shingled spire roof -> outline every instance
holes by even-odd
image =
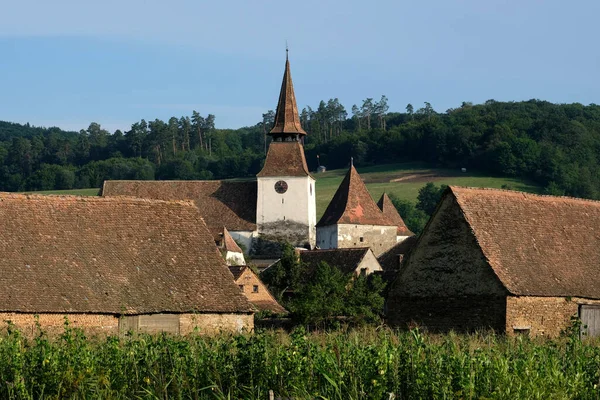
[[[409,230],[405,224],[402,218],[386,193],[384,192],[379,200],[377,204],[383,213],[386,218],[395,225],[397,226],[397,236],[412,236],[415,234]]]
[[[302,129],[298,113],[298,109],[295,97],[290,69],[289,59],[288,58],[286,49],[286,61],[284,74],[277,108],[276,112],[274,125],[269,134],[276,138],[282,138],[286,136],[306,135],[306,132]]]
[[[388,219],[379,208],[370,195],[365,185],[353,165],[351,165],[349,170],[332,199],[325,212],[318,223],[316,227],[338,224],[356,224],[369,225],[394,226],[395,224]]]

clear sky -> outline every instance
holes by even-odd
[[[299,107],[318,105],[318,101],[338,97],[348,110],[369,96],[378,99],[384,93],[389,99],[390,111],[402,111],[409,102],[419,109],[426,100],[439,112],[460,105],[463,100],[478,103],[491,99],[506,101],[536,98],[561,103],[600,103],[600,0],[516,0],[342,1],[312,0],[292,1],[111,0],[93,1],[71,0],[0,0],[0,120],[79,130],[94,121],[111,131],[128,129],[135,121],[191,114],[192,110],[215,114],[218,128],[235,128],[260,122],[262,113],[275,108],[284,67],[286,39],[289,44],[292,73]]]

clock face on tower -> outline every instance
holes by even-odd
[[[288,189],[288,185],[285,181],[281,180],[279,181],[277,181],[274,186],[276,192],[280,194],[284,194],[287,190]]]

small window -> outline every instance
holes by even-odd
[[[244,290],[244,285],[239,285],[239,288],[242,293]]]
[[[258,285],[253,285],[253,293],[258,293],[259,289]]]
[[[359,238],[360,242],[364,242],[364,237],[361,237]]]
[[[284,198],[282,198],[282,204],[284,204]]]
[[[530,326],[525,326],[521,327],[513,327],[513,332],[516,336],[517,335],[529,336],[531,328]]]
[[[360,273],[361,276],[366,276],[367,272],[367,268],[361,268]]]
[[[310,186],[310,195],[312,196],[313,189],[312,188],[312,184],[308,185]]]

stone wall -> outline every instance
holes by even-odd
[[[471,332],[491,329],[503,333],[505,328],[506,302],[504,297],[479,296],[466,296],[457,298],[445,297],[413,298],[396,298],[388,300],[387,308],[393,312],[388,311],[388,324],[404,329],[417,326],[431,332]]]
[[[180,318],[180,334],[185,335],[195,332],[203,334],[215,334],[221,332],[235,332],[252,331],[254,328],[254,314],[182,314]]]
[[[65,317],[68,318],[69,324],[72,327],[84,329],[86,334],[95,335],[115,335],[119,333],[119,318],[113,315],[89,314],[37,314],[37,320],[44,331],[51,335],[57,335],[64,332]],[[0,313],[0,321],[5,322],[10,321],[23,333],[28,336],[34,336],[37,331],[35,314],[25,313]]]
[[[553,297],[513,296],[507,297],[507,304],[506,333],[510,335],[521,332],[528,333],[532,336],[558,337],[562,331],[571,325],[571,317],[578,316],[579,308],[579,304],[600,304],[600,301],[577,298]]]
[[[161,314],[137,316],[128,316],[120,317],[112,315],[90,314],[38,314],[37,319],[42,329],[52,336],[60,334],[64,332],[65,315],[71,327],[83,329],[88,336],[104,335],[116,335],[133,329],[134,325],[139,327],[139,330],[154,333],[157,325],[153,323],[154,316],[161,317],[170,315],[179,320],[179,326],[176,330],[170,329],[166,331],[173,332],[177,331],[184,335],[196,331],[200,333],[216,333],[220,331],[235,332],[240,332],[244,330],[251,331],[254,327],[254,314]],[[21,313],[0,313],[0,320],[4,322],[11,321],[25,336],[34,336],[37,331],[35,314]],[[143,323],[139,323],[141,317]]]
[[[377,256],[386,251],[397,244],[397,228],[393,226],[361,225],[346,224],[340,224],[336,225],[331,225],[317,228],[317,244],[321,249],[344,248],[353,248],[370,247],[375,255]]]

